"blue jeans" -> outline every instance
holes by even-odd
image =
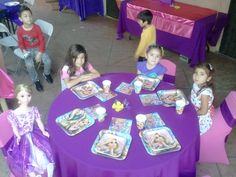
[[[35,68],[35,62],[34,64],[35,57],[38,52],[38,49],[36,48],[31,48],[31,49],[26,50],[30,52],[28,56],[24,60],[27,70],[33,82],[34,82],[40,79],[38,79],[38,75]],[[47,54],[48,53],[43,53],[42,56],[42,60],[41,60],[44,65],[44,73],[45,75],[49,75],[50,74],[51,66],[51,60]]]

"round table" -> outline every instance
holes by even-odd
[[[186,105],[183,115],[176,115],[175,107],[153,106],[143,106],[138,95],[134,93],[127,95],[120,93],[112,99],[102,103],[98,98],[94,97],[85,100],[81,100],[68,89],[66,89],[56,97],[50,108],[48,116],[48,127],[50,135],[50,140],[55,158],[56,166],[55,172],[57,177],[158,177],[194,177],[196,174],[196,162],[199,156],[199,142],[200,136],[197,115],[195,110],[192,104]],[[154,156],[149,155],[146,151],[139,136],[139,131],[136,126],[135,116],[140,113],[145,114],[154,112],[158,112],[160,116],[168,127],[172,130],[177,139],[181,145],[181,150],[177,152],[173,152]],[[122,160],[117,160],[93,154],[91,148],[100,130],[104,129],[108,129],[112,117],[133,119],[131,130],[132,141],[126,159]],[[89,107],[98,103],[107,108],[107,114],[105,121],[101,123],[96,121],[94,125],[75,136],[69,136],[56,124],[55,119],[59,116],[76,108],[82,108]],[[122,82],[130,83],[135,78],[136,74],[126,73],[113,73],[106,74],[94,80],[101,87],[103,80],[108,79],[112,81],[111,90],[114,90]],[[127,98],[131,108],[116,113],[111,107],[115,99],[122,101]],[[158,86],[155,91],[165,89],[172,89],[175,87],[163,81]],[[146,93],[151,93],[142,89],[141,94]]]

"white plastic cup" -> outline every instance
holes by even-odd
[[[185,105],[185,100],[181,99],[177,100],[176,101],[176,110],[177,114],[181,115],[183,113]]]
[[[96,111],[98,121],[101,122],[103,122],[105,119],[106,113],[106,109],[103,107],[98,107],[97,109],[96,107],[95,113]]]
[[[144,83],[138,80],[137,79],[134,83],[134,89],[136,94],[139,94],[141,91],[143,84]]]
[[[144,128],[145,122],[147,118],[146,117],[144,114],[137,114],[136,117],[136,124],[138,128],[139,130],[140,128],[140,130]]]
[[[103,89],[105,93],[109,93],[110,91],[111,81],[109,80],[105,80],[101,83],[103,84]]]

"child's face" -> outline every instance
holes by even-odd
[[[202,86],[206,84],[206,82],[210,80],[211,79],[203,68],[196,68],[193,74],[193,78],[194,84],[195,82],[198,86]]]
[[[20,91],[17,95],[17,98],[20,105],[25,105],[26,106],[30,103],[31,99],[31,94],[27,92],[24,90]]]
[[[77,68],[82,67],[83,63],[84,65],[85,59],[85,54],[84,53],[80,53],[75,60],[74,63]]]
[[[22,12],[20,18],[24,25],[31,25],[33,22],[33,20],[31,12],[27,10],[26,10]]]
[[[146,55],[147,61],[150,65],[154,65],[158,64],[160,59],[161,59],[161,51],[159,49],[153,48],[155,49],[151,49]]]
[[[138,19],[137,21],[141,28],[144,28],[147,24],[147,22],[143,22],[142,20]]]

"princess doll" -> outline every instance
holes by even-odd
[[[30,87],[23,84],[19,84],[16,88],[15,94],[19,105],[15,110],[9,112],[8,119],[11,124],[13,130],[14,136],[11,142],[7,151],[7,161],[12,173],[18,177],[40,177],[47,174],[47,177],[53,177],[54,163],[52,154],[48,139],[49,135],[45,129],[40,117],[37,107],[29,106],[31,99],[32,95],[32,91]],[[34,126],[35,122],[37,123],[38,127]]]

